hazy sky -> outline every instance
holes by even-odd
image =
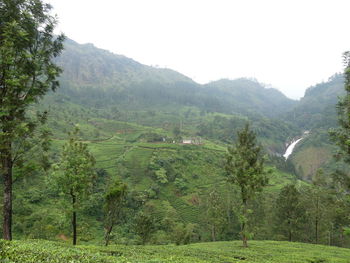
[[[115,53],[124,55],[144,64],[170,68],[186,75],[200,83],[204,83],[222,78],[253,77],[280,90],[289,97],[296,98],[302,97],[306,88],[319,82],[325,81],[334,73],[343,71],[342,53],[350,49],[349,19],[350,1],[346,0],[97,0],[46,0],[53,5],[54,11],[59,17],[59,31],[64,33],[70,38],[80,43],[92,43],[97,47],[109,50]]]

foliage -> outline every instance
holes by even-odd
[[[110,263],[115,262],[114,257],[103,255],[102,253],[94,252],[89,252],[91,251],[76,248],[68,247],[63,244],[56,243],[45,241],[33,241],[35,240],[23,242],[15,241],[11,243],[3,241],[0,241],[0,262],[13,263],[41,262],[58,263],[65,262],[104,263]]]
[[[310,205],[308,209],[308,217],[313,221],[314,231],[314,241],[317,245],[319,243],[321,238],[320,233],[322,233],[322,228],[327,228],[331,220],[330,219],[332,215],[328,214],[329,210],[332,206],[332,198],[331,191],[329,188],[329,183],[325,174],[323,170],[319,169],[316,174],[313,178],[311,187],[307,190],[307,194],[308,202]]]
[[[219,192],[215,189],[211,191],[210,192],[207,198],[206,208],[207,210],[207,220],[211,233],[211,235],[212,241],[216,241],[218,236],[224,227],[228,222],[227,223],[226,213],[224,205],[224,201],[221,196]]]
[[[349,110],[350,112],[350,52],[344,53],[344,57],[345,71],[344,69],[345,81],[344,87],[345,89],[346,95],[340,99],[337,105],[338,112],[338,116],[339,128],[331,130],[330,136],[337,145],[339,149],[338,157],[343,159],[346,163],[350,163],[350,139],[349,135],[350,119]]]
[[[335,106],[339,96],[344,96],[344,76],[341,74],[335,74],[326,81],[318,84],[307,89],[303,98],[301,98],[299,102],[290,112],[285,115],[283,119],[288,119],[296,123],[299,128],[306,130],[322,129],[326,130],[331,127],[335,127],[337,118]]]
[[[95,159],[88,149],[86,144],[80,141],[78,137],[79,132],[79,128],[77,126],[74,131],[70,133],[70,137],[67,143],[63,147],[60,161],[56,164],[54,166],[53,178],[55,179],[58,186],[62,192],[66,195],[76,195],[77,199],[77,202],[81,202],[86,198],[89,193],[92,186],[95,175],[95,171],[94,167],[95,163]]]
[[[275,202],[282,187],[294,181],[302,192],[301,200],[310,219],[303,224],[303,229],[294,234],[295,239],[315,243],[315,223],[316,208],[313,204],[317,196],[306,183],[298,181],[293,174],[302,164],[304,179],[311,179],[320,162],[330,157],[331,149],[324,133],[323,121],[334,117],[329,110],[323,110],[323,105],[328,109],[342,78],[335,79],[312,88],[308,91],[304,102],[295,102],[253,80],[241,79],[232,81],[226,80],[202,86],[176,72],[144,66],[132,60],[96,48],[90,44],[82,46],[68,39],[65,43],[66,49],[58,61],[66,70],[61,79],[60,93],[46,95],[42,103],[31,110],[48,111],[48,125],[53,129],[53,142],[49,157],[58,160],[58,150],[67,138],[67,132],[78,123],[80,127],[79,137],[87,143],[89,151],[96,157],[97,177],[88,196],[79,204],[79,236],[81,242],[103,243],[107,219],[104,215],[105,198],[111,178],[119,178],[128,185],[128,193],[111,235],[117,244],[158,244],[203,242],[213,240],[230,240],[239,238],[239,220],[249,224],[249,237],[256,239],[281,238],[281,232],[274,228]],[[28,153],[23,159],[28,160],[28,167],[15,167],[16,189],[15,211],[17,218],[14,228],[16,238],[29,238],[66,239],[69,234],[69,221],[59,208],[62,204],[61,193],[41,177],[45,173],[36,160],[29,160],[32,153]],[[272,156],[269,166],[277,166],[264,192],[256,194],[256,188],[246,208],[246,216],[242,216],[239,188],[228,185],[225,176],[225,164],[224,157],[227,144],[239,140],[235,132],[241,129],[247,121],[251,121],[251,127],[264,150]],[[325,244],[349,246],[349,238],[345,236],[342,241],[342,231],[348,224],[348,205],[344,200],[346,191],[333,192],[327,207],[332,215],[323,219],[319,229],[320,243]],[[320,132],[313,130],[310,136],[299,145],[289,163],[278,157],[285,149],[285,143],[300,135],[309,122],[312,127],[320,127]],[[299,126],[285,122],[287,118],[269,119],[302,104],[306,107],[309,101],[311,109],[304,116],[301,108],[291,112],[288,119],[296,121]],[[180,138],[197,138],[200,136],[201,145],[182,145],[177,143]],[[158,247],[153,249],[154,261],[163,261],[155,255],[162,249]],[[205,260],[209,252],[204,251],[200,260]],[[231,258],[223,258],[223,262],[238,261]],[[136,246],[134,255],[144,248]],[[316,101],[322,97],[322,106]],[[214,187],[216,194],[209,196]],[[180,255],[178,261],[186,262]],[[215,239],[212,234],[213,226],[215,230]],[[211,263],[217,259],[213,255]],[[221,257],[219,251],[215,256]]]
[[[297,237],[297,232],[301,230],[306,218],[306,212],[301,202],[301,195],[294,184],[289,184],[282,188],[280,192],[276,201],[276,227],[281,234],[289,241],[295,241],[295,234]]]
[[[70,136],[69,140],[63,147],[61,158],[59,163],[55,165],[54,169],[53,178],[59,188],[65,196],[71,198],[72,210],[73,243],[76,244],[77,233],[76,224],[76,213],[79,207],[88,197],[88,195],[91,191],[95,177],[95,159],[88,150],[85,143],[78,141],[79,128],[77,126]]]
[[[349,134],[350,128],[350,51],[344,53],[343,58],[345,67],[344,72],[344,76],[345,80],[344,82],[345,96],[341,97],[338,102],[337,106],[338,114],[338,119],[339,127],[335,129],[330,130],[330,134],[332,141],[334,141],[338,148],[338,152],[336,154],[336,158],[339,162],[341,160],[348,165],[350,165],[350,138]],[[349,173],[345,170],[340,169],[335,172],[335,184],[340,183],[341,185],[340,192],[343,193],[341,202],[342,206],[346,209],[339,209],[341,214],[348,210],[349,206],[348,205],[349,194],[350,184],[350,178]],[[344,225],[344,221],[340,220],[339,224],[343,229]]]
[[[73,247],[60,243],[35,240],[28,241],[15,241],[11,243],[0,240],[0,259],[2,262],[23,263],[41,262],[54,263],[62,262],[89,263],[152,263],[156,262],[169,263],[210,263],[233,262],[262,263],[303,263],[307,262],[314,263],[320,262],[341,263],[347,263],[350,255],[349,249],[293,242],[261,241],[251,241],[251,245],[249,249],[242,248],[238,241],[228,242],[221,242],[201,243],[178,246],[169,245],[155,246],[124,246],[122,245],[105,247],[95,246],[79,246]]]
[[[228,148],[228,153],[226,157],[226,165],[225,167],[229,182],[236,185],[240,188],[242,210],[241,214],[242,230],[242,235],[243,245],[247,248],[247,240],[248,232],[246,228],[247,224],[248,208],[248,202],[253,199],[256,193],[262,191],[263,187],[267,185],[268,181],[264,167],[264,159],[262,155],[262,148],[256,143],[256,136],[254,132],[250,130],[248,123],[242,131],[238,132],[238,139],[234,146]]]
[[[28,145],[25,140],[33,136],[35,124],[28,116],[28,107],[39,100],[50,90],[55,90],[58,86],[57,76],[60,74],[61,70],[52,60],[61,53],[64,35],[54,37],[53,32],[56,21],[49,13],[51,7],[40,0],[21,0],[15,1],[5,0],[0,3],[0,15],[1,19],[0,30],[0,153],[1,173],[4,179],[3,238],[12,240],[12,170],[15,163],[23,151],[23,145]]]
[[[135,232],[140,236],[142,244],[146,244],[149,240],[151,236],[152,232],[154,232],[154,220],[151,215],[148,214],[143,212],[141,212],[136,216],[135,225]]]
[[[127,192],[127,188],[126,184],[123,184],[120,180],[116,179],[113,183],[111,187],[108,189],[106,194],[105,195],[105,203],[104,207],[105,217],[105,235],[106,247],[108,244],[110,239],[110,235],[114,226],[120,218],[122,205],[124,204],[125,199]]]

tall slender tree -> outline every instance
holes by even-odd
[[[339,127],[335,129],[330,129],[330,135],[332,140],[338,147],[338,151],[335,157],[338,161],[341,160],[350,166],[350,51],[348,51],[343,54],[344,70],[344,82],[345,96],[341,97],[338,102],[337,106]],[[349,212],[348,200],[350,188],[350,175],[348,171],[342,171],[338,170],[334,175],[334,184],[340,183],[341,186],[340,190],[342,199],[337,201],[338,211],[346,210],[345,214]],[[345,218],[341,216],[335,219],[340,223],[337,223],[342,230],[343,228],[342,224]],[[341,245],[343,245],[343,239],[342,237]],[[339,213],[340,215],[343,213]]]
[[[74,131],[70,135],[69,141],[63,146],[63,149],[60,162],[55,167],[55,171],[53,175],[58,186],[63,193],[65,195],[70,199],[71,205],[72,226],[73,236],[73,245],[77,245],[77,212],[82,203],[87,199],[92,188],[96,173],[94,168],[95,160],[91,153],[89,152],[86,144],[78,140],[79,129],[76,127]]]
[[[245,128],[237,133],[237,142],[232,147],[228,147],[228,153],[226,157],[226,164],[225,168],[227,173],[229,182],[236,185],[240,188],[241,200],[241,234],[244,247],[247,247],[248,233],[247,227],[248,219],[248,207],[249,203],[254,197],[256,193],[262,191],[263,187],[267,185],[268,182],[267,173],[264,167],[264,158],[262,152],[262,147],[257,144],[256,138],[256,134],[250,129],[249,124],[246,124]]]
[[[226,218],[225,211],[223,203],[224,203],[220,194],[216,189],[212,189],[209,193],[207,197],[206,212],[206,217],[208,225],[210,228],[211,235],[212,241],[216,242],[219,231],[219,230],[223,228],[223,225],[227,224],[226,223]]]
[[[283,187],[280,192],[276,201],[275,214],[276,212],[276,227],[278,231],[285,235],[289,242],[295,240],[297,233],[301,228],[306,215],[305,213],[305,209],[302,205],[300,200],[302,196],[294,184],[290,184]]]
[[[331,138],[336,144],[339,148],[339,152],[337,153],[337,157],[344,160],[346,163],[350,163],[350,52],[346,52],[343,54],[344,66],[345,64],[344,75],[345,80],[344,85],[346,95],[340,98],[337,105],[338,115],[338,119],[339,127],[330,131]]]
[[[121,182],[120,180],[116,179],[110,187],[105,195],[105,202],[104,206],[105,218],[105,245],[108,246],[110,239],[111,234],[114,226],[117,222],[120,216],[121,212],[122,206],[125,200],[127,192],[127,185]]]
[[[310,190],[307,195],[308,200],[310,205],[309,212],[312,218],[314,226],[315,237],[314,238],[316,245],[320,242],[320,235],[322,226],[326,220],[331,206],[330,199],[331,201],[329,190],[327,187],[326,178],[322,169],[318,169],[316,173],[312,180],[312,184]]]
[[[23,141],[32,135],[35,126],[26,113],[29,106],[36,102],[50,90],[55,90],[58,86],[57,76],[62,72],[59,67],[54,64],[53,58],[58,56],[63,48],[64,35],[56,37],[53,33],[56,22],[56,18],[50,15],[50,5],[45,4],[40,0],[0,0],[0,7],[0,167],[0,172],[3,177],[4,187],[3,222],[3,239],[12,240],[12,189],[13,179],[12,170],[19,156],[16,151]]]

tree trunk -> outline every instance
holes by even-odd
[[[212,231],[212,241],[215,242],[216,240],[216,235],[215,226],[213,223],[211,231],[212,229],[211,233]]]
[[[247,227],[246,223],[247,219],[247,200],[245,199],[243,199],[243,218],[241,230],[242,239],[243,243],[243,247],[247,248],[248,247],[247,238],[246,227]]]
[[[316,217],[315,222],[315,243],[318,244],[318,226],[319,222],[318,217]]]
[[[105,246],[108,246],[109,244],[110,239],[110,235],[112,231],[113,227],[113,224],[112,224],[108,227],[107,228],[105,236]]]
[[[292,240],[292,234],[291,223],[289,219],[288,222],[288,239],[290,243]]]
[[[342,226],[340,230],[341,231],[340,236],[340,242],[341,240],[340,246],[343,247],[344,247],[344,230]]]
[[[316,210],[315,225],[315,243],[318,244],[318,234],[319,218],[319,200],[317,196],[316,203]]]
[[[73,245],[76,245],[77,243],[77,227],[76,214],[75,207],[76,201],[76,197],[73,192],[73,190],[71,190],[72,204],[73,211],[72,216],[72,220],[73,236]]]
[[[72,221],[73,229],[73,245],[76,245],[77,243],[77,231],[76,216],[76,211],[73,211],[73,217]]]
[[[289,239],[288,239],[290,243],[292,240],[292,232],[293,231],[289,230]]]
[[[247,248],[248,247],[247,238],[246,234],[243,232],[242,239],[243,243],[243,247]]]
[[[3,223],[3,239],[8,240],[12,240],[12,170],[13,164],[11,150],[11,142],[6,142],[4,146],[3,152],[1,156],[3,178],[4,180],[4,190]]]
[[[333,229],[333,225],[331,223],[329,233],[329,238],[328,243],[330,247],[332,244]]]

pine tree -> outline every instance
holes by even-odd
[[[53,58],[58,56],[63,48],[62,43],[64,39],[63,35],[56,37],[52,34],[57,20],[49,14],[51,7],[40,0],[1,0],[0,5],[0,166],[4,184],[3,227],[3,239],[12,240],[12,187],[13,179],[12,170],[19,156],[17,150],[26,138],[31,137],[36,124],[29,119],[26,113],[30,105],[36,102],[50,90],[55,90],[58,86],[57,77],[61,71],[53,62]]]
[[[241,221],[241,234],[244,247],[247,247],[248,232],[247,228],[248,218],[248,207],[249,203],[254,197],[257,192],[261,192],[264,186],[266,186],[268,182],[267,173],[264,168],[264,158],[262,154],[262,147],[257,144],[256,138],[256,134],[250,130],[249,124],[246,124],[245,128],[237,133],[237,142],[232,147],[228,147],[228,153],[226,159],[226,165],[225,167],[229,182],[239,187],[241,196],[241,213],[240,217]]]

